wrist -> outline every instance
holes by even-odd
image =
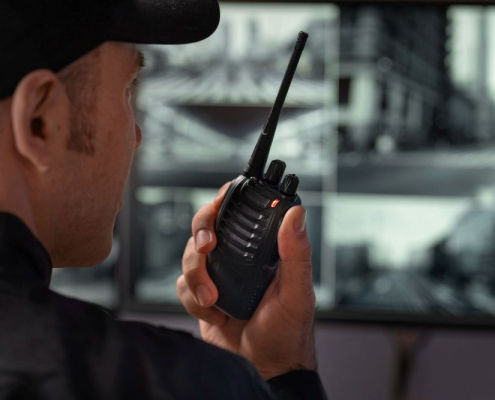
[[[306,370],[317,371],[317,363],[315,343],[313,334],[307,336],[306,343],[298,350],[292,353],[294,355],[289,358],[283,358],[273,357],[268,362],[268,359],[262,360],[251,360],[262,377],[266,380],[268,380],[295,370]]]

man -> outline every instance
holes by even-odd
[[[280,270],[250,322],[233,320],[212,307],[219,295],[205,268],[205,256],[215,247],[214,222],[226,186],[216,199],[199,211],[192,223],[193,235],[184,252],[184,274],[177,282],[178,295],[188,312],[199,319],[204,342],[189,334],[139,323],[115,320],[99,307],[55,294],[48,289],[52,267],[91,266],[100,263],[109,254],[116,215],[123,203],[123,192],[134,153],[141,143],[141,131],[135,122],[130,103],[133,83],[142,61],[134,43],[176,44],[203,40],[217,28],[219,12],[216,0],[153,1],[149,0],[73,0],[65,2],[50,0],[5,0],[0,3],[0,138],[0,399],[274,399],[325,399],[316,370],[313,334],[314,296],[311,277],[310,248],[305,227],[305,213],[301,206],[292,209],[283,221],[279,234]]]

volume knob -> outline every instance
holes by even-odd
[[[286,175],[281,185],[280,190],[283,194],[288,196],[292,196],[296,194],[299,182],[299,178],[294,174],[288,174],[290,175]]]
[[[265,175],[265,180],[268,184],[273,185],[278,185],[281,179],[286,167],[286,165],[283,161],[279,160],[273,160],[270,165]]]

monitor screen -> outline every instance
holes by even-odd
[[[270,157],[285,160],[288,172],[298,173],[301,180],[300,194],[308,212],[308,228],[313,247],[314,280],[320,317],[356,320],[490,324],[495,310],[495,148],[494,144],[495,48],[495,7],[429,4],[413,5],[222,3],[222,22],[217,33],[201,44],[179,47],[150,46],[143,48],[150,65],[143,76],[137,106],[145,138],[137,163],[136,212],[141,245],[137,246],[134,297],[141,304],[177,303],[174,284],[181,271],[182,248],[190,235],[190,220],[202,204],[212,200],[219,185],[239,175],[248,159],[275,98],[298,31],[308,31],[310,38],[289,93]]]
[[[122,243],[129,243],[128,284],[122,290],[128,307],[143,310],[181,310],[174,286],[180,273],[182,253],[191,234],[190,221],[199,207],[213,200],[219,187],[242,173],[273,104],[299,30],[307,31],[309,38],[287,98],[269,157],[287,162],[287,173],[296,173],[301,181],[299,193],[308,212],[308,230],[313,248],[314,283],[319,317],[337,320],[476,326],[495,326],[495,6],[452,4],[447,2],[367,3],[358,1],[333,3],[271,2],[221,2],[222,18],[218,31],[204,42],[182,46],[141,46],[147,60],[134,109],[145,138],[137,153],[129,199],[130,225],[119,232]]]
[[[335,308],[346,318],[378,319],[438,323],[480,324],[492,325],[495,312],[495,41],[495,7],[465,5],[435,6],[348,5],[340,7],[340,39],[338,144],[337,191],[330,195],[328,221],[325,225],[335,264]]]

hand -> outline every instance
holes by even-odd
[[[230,183],[222,187],[213,203],[203,206],[194,217],[192,224],[193,237],[188,241],[183,258],[183,273],[177,281],[177,292],[180,300],[190,315],[199,319],[201,335],[205,341],[244,356],[253,363],[263,378],[267,380],[295,369],[316,369],[316,360],[314,346],[314,324],[315,298],[312,282],[311,247],[306,230],[306,210],[300,206],[294,207],[288,211],[281,225],[278,236],[279,253],[281,260],[277,273],[252,318],[247,321],[241,321],[231,318],[212,306],[218,298],[218,292],[206,269],[206,255],[216,247],[216,237],[214,231],[215,220],[221,203]]]

